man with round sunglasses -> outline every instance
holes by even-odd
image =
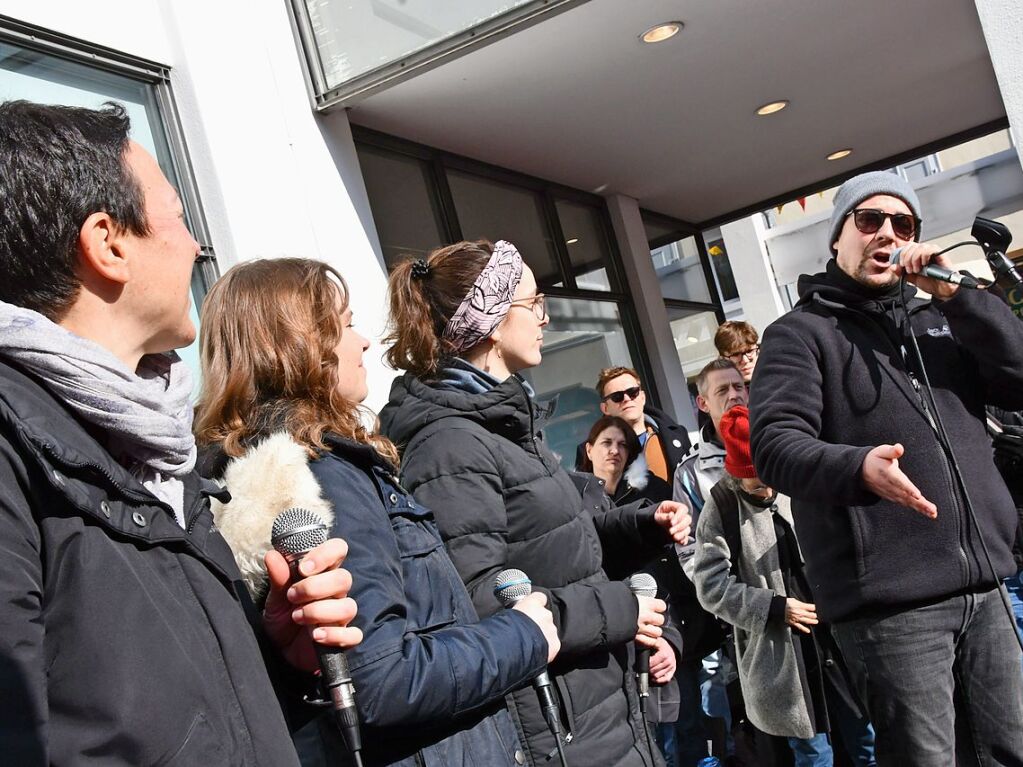
[[[595,388],[600,399],[600,409],[603,415],[617,416],[623,419],[634,429],[643,449],[640,457],[646,462],[648,471],[662,480],[670,487],[675,469],[684,458],[691,446],[687,431],[666,413],[648,404],[642,384],[635,370],[626,367],[618,366],[602,370]],[[577,448],[576,467],[581,466],[585,455],[585,442]]]
[[[830,623],[875,727],[877,764],[913,767],[1023,763],[1023,675],[1019,673],[1020,649],[998,593],[999,581],[1015,571],[1011,550],[1016,520],[1012,499],[996,469],[984,422],[985,403],[1015,410],[1023,406],[1023,325],[996,296],[925,278],[920,271],[927,263],[950,266],[934,245],[920,243],[920,203],[910,184],[895,174],[876,171],[851,178],[836,193],[828,240],[834,257],[822,274],[800,277],[797,307],[767,328],[751,391],[752,448],[759,477],[791,498],[795,522],[821,619]],[[936,412],[944,424],[975,514],[968,513],[948,454],[937,437]],[[901,265],[889,263],[894,249],[902,247]],[[916,295],[918,288],[931,295],[928,301]]]

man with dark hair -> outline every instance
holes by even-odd
[[[849,179],[837,192],[827,240],[835,257],[823,273],[799,278],[800,303],[767,329],[751,392],[752,446],[757,473],[766,484],[792,497],[793,514],[820,618],[831,625],[877,731],[877,763],[899,767],[1023,763],[1023,678],[1015,632],[1000,598],[998,583],[1015,571],[1011,548],[1017,512],[994,463],[984,421],[985,403],[1016,410],[1023,406],[1023,326],[1004,303],[986,290],[970,290],[923,275],[925,264],[949,265],[936,246],[919,243],[920,205],[912,186],[895,174],[875,171]],[[929,302],[916,297],[917,287],[931,295]]]
[[[344,627],[354,614],[346,572],[337,568],[347,548],[336,538],[315,549],[302,561],[305,578],[288,590],[289,568],[273,550],[265,558],[272,586],[260,619],[247,597],[231,552],[213,524],[208,497],[222,492],[196,474],[188,370],[171,350],[191,343],[196,333],[189,316],[190,274],[199,247],[184,225],[182,204],[152,156],[128,138],[129,120],[120,105],[98,110],[8,102],[0,105],[0,347],[0,752],[9,764],[224,764],[281,765],[298,764],[260,646],[279,681],[298,694],[315,679],[275,661],[280,657],[310,672],[317,666],[310,633],[331,646],[351,646],[361,635]]]
[[[643,450],[641,454],[649,472],[669,484],[675,469],[689,449],[691,443],[687,431],[666,413],[648,404],[643,386],[636,371],[630,368],[618,366],[602,370],[595,388],[600,399],[600,409],[603,414],[620,417],[630,425],[639,439]],[[582,466],[585,457],[585,442],[577,446],[576,467]]]

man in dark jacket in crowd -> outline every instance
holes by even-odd
[[[265,558],[272,586],[261,621],[245,594],[229,548],[212,524],[208,497],[220,492],[196,474],[188,371],[170,350],[189,344],[196,333],[189,316],[190,275],[199,247],[185,227],[181,203],[152,156],[128,138],[129,122],[122,106],[93,110],[10,102],[0,105],[0,443],[0,754],[5,765],[117,764],[290,765],[299,764],[264,659],[281,657],[311,672],[317,664],[309,630],[328,644],[344,647],[358,643],[359,631],[342,627],[354,616],[346,571],[336,569],[347,549],[341,540],[331,540],[311,551],[301,571],[307,576],[287,593],[289,565],[274,551]],[[298,694],[315,678],[274,665],[275,676]]]
[[[649,472],[670,485],[676,467],[683,460],[691,445],[687,431],[666,413],[647,403],[645,390],[635,370],[624,367],[612,367],[601,371],[595,388],[600,399],[600,409],[603,414],[620,417],[632,426],[640,442]],[[585,456],[585,442],[577,446],[576,467],[582,467]]]
[[[792,497],[795,522],[821,619],[831,623],[877,732],[877,760],[881,765],[949,765],[955,751],[961,764],[1023,764],[1023,678],[1019,672],[1020,649],[996,587],[1015,570],[1011,549],[1017,513],[995,466],[984,424],[984,403],[1015,409],[1023,407],[1023,326],[1002,301],[984,291],[962,288],[922,275],[925,264],[949,265],[934,246],[919,243],[920,204],[911,186],[895,174],[879,172],[854,177],[836,194],[828,241],[836,257],[822,274],[801,277],[798,306],[767,329],[751,389],[752,443],[757,472],[765,483]],[[943,446],[936,425],[939,416],[953,444]],[[958,487],[951,456],[961,468],[964,487]],[[889,265],[894,249],[901,249],[901,265]],[[916,298],[915,287],[932,295],[930,302]],[[973,514],[964,506],[964,490],[972,500]],[[982,536],[990,553],[993,571],[983,552]]]

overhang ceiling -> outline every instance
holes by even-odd
[[[353,123],[569,186],[602,194],[619,193],[638,199],[642,207],[691,222],[718,221],[741,210],[1006,118],[973,0],[708,0],[684,2],[661,0],[592,0],[376,94],[350,109]],[[682,19],[686,28],[671,40],[653,45],[640,43],[638,35],[656,23]],[[756,107],[779,98],[791,101],[789,108],[768,117],[755,116]],[[827,162],[826,155],[847,146],[855,151],[846,160]]]

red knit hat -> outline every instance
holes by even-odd
[[[726,450],[725,467],[727,473],[733,477],[751,479],[757,476],[751,455],[749,413],[746,406],[737,405],[725,412],[721,417],[718,430]]]

